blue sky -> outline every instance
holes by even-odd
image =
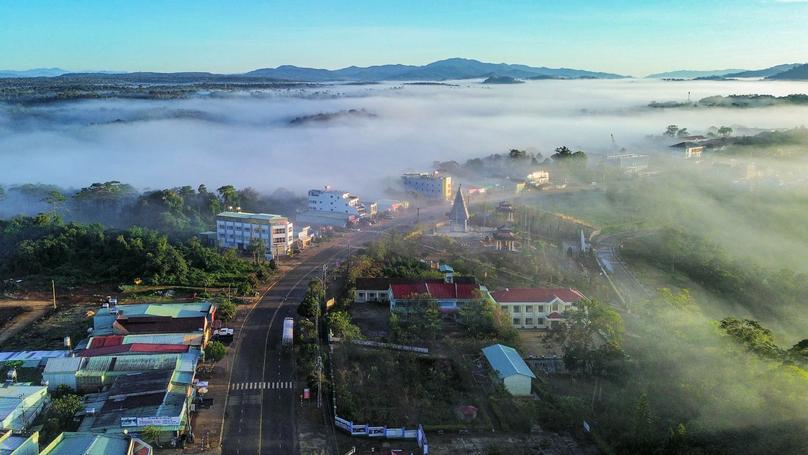
[[[537,0],[393,1],[382,0],[330,1],[115,1],[26,1],[0,0],[0,70],[57,67],[69,70],[200,71],[235,73],[285,64],[334,69],[352,65],[363,66],[388,63],[423,64],[450,57],[474,58],[483,61],[586,69],[639,76],[675,69],[761,68],[778,64],[808,61],[807,48],[808,0],[646,1]]]

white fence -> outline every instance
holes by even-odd
[[[428,348],[426,348],[409,346],[371,341],[356,340],[352,340],[352,343],[365,346],[377,347],[421,353],[426,354],[430,353]]]
[[[424,454],[428,454],[428,445],[427,440],[421,425],[419,425],[417,429],[393,428],[385,426],[371,426],[367,424],[355,424],[352,422],[335,416],[335,426],[344,430],[353,436],[379,437],[383,437],[391,439],[416,439]]]

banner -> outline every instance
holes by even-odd
[[[159,417],[121,417],[121,427],[132,427],[155,426],[177,426],[181,425],[181,417],[177,416],[161,416]]]
[[[335,425],[340,428],[347,431],[350,431],[351,427],[351,422],[348,422],[348,421],[337,416],[336,418],[335,416]]]
[[[366,435],[367,433],[367,425],[352,425],[350,431],[352,435]]]
[[[367,435],[370,437],[385,437],[386,427],[382,426],[380,427],[368,427],[367,430]]]
[[[402,428],[398,428],[390,429],[392,428],[387,428],[385,432],[385,436],[388,438],[402,438],[404,434],[404,429]]]

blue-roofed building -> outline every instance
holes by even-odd
[[[46,386],[36,386],[29,383],[18,383],[6,382],[0,386],[0,429],[6,429],[21,430],[27,428],[30,424],[42,410],[49,399],[48,390]]]
[[[76,433],[64,432],[42,450],[41,455],[153,455],[153,448],[143,441],[125,434],[111,434],[105,435],[86,433]]]
[[[481,349],[492,369],[497,372],[496,378],[505,385],[506,389],[514,396],[527,396],[531,395],[531,380],[537,378],[515,349],[501,344],[497,344]]]
[[[39,433],[35,432],[32,434],[23,436],[12,434],[12,431],[6,431],[0,434],[0,455],[39,455]]]

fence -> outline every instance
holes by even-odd
[[[417,429],[395,428],[389,428],[386,426],[371,426],[367,424],[363,424],[359,425],[335,415],[335,426],[347,432],[353,436],[362,436],[374,438],[378,437],[382,437],[390,439],[416,439],[424,454],[428,454],[428,445],[426,436],[420,424]]]
[[[352,340],[352,343],[365,346],[377,347],[393,349],[419,353],[428,354],[429,352],[428,348],[417,347],[380,342],[359,340]]]

